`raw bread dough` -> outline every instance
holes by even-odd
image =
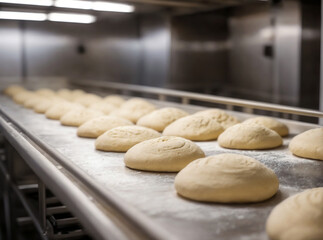
[[[67,126],[73,126],[78,127],[84,123],[94,118],[105,115],[100,111],[90,109],[82,108],[80,109],[73,109],[65,113],[60,119],[61,124]]]
[[[118,108],[116,106],[104,101],[99,101],[101,102],[98,102],[91,104],[89,108],[96,110],[101,111],[106,114],[109,114]]]
[[[25,104],[23,103],[32,97],[37,95],[36,94],[30,91],[21,91],[19,92],[14,95],[13,96],[13,100],[18,104]]]
[[[198,201],[230,203],[234,203],[257,202],[265,200],[271,197],[277,192],[279,185],[278,179],[274,172],[258,161],[250,157],[238,154],[225,153],[196,160],[187,165],[184,169],[179,172],[175,179],[175,187],[178,194],[186,198]]]
[[[34,92],[38,95],[46,97],[53,96],[57,95],[56,94],[53,90],[46,88],[42,88],[37,90]]]
[[[110,95],[106,97],[103,100],[103,101],[113,105],[117,107],[120,107],[123,103],[127,102],[120,96],[116,95]]]
[[[216,119],[209,115],[191,115],[179,119],[167,126],[163,132],[163,135],[173,136],[177,136],[192,140],[201,141],[212,140],[216,139],[222,133],[224,129]]]
[[[114,115],[128,119],[134,123],[135,123],[139,120],[138,119],[147,114],[155,110],[155,106],[152,104],[143,99],[137,98],[132,98],[121,105],[121,107],[117,110],[112,112],[111,114]]]
[[[9,96],[12,97],[16,94],[23,91],[26,91],[26,89],[21,86],[17,85],[12,85],[8,86],[4,91],[4,94]]]
[[[142,117],[138,120],[137,125],[146,127],[151,128],[157,131],[162,132],[165,128],[167,126],[178,119],[184,117],[188,115],[188,113],[180,109],[176,108],[166,107],[168,108],[164,108],[156,110]]]
[[[73,101],[76,103],[77,103],[81,104],[86,107],[88,107],[92,104],[103,100],[102,99],[100,96],[93,94],[82,94]]]
[[[154,130],[148,128],[137,126],[120,126],[122,127],[117,127],[110,130],[106,132],[97,138],[95,145],[96,149],[104,151],[121,152],[125,152],[135,145],[141,142],[149,139],[156,138],[161,136],[161,134]]]
[[[59,89],[57,92],[57,96],[58,96],[66,100],[70,101],[74,100],[73,99],[72,91],[68,89],[62,88],[64,89]]]
[[[276,132],[281,136],[287,136],[289,132],[288,127],[283,123],[279,121],[274,118],[261,116],[260,117],[256,117],[245,120],[244,123],[255,124],[259,124],[264,126]]]
[[[270,214],[267,220],[266,230],[271,240],[319,240],[323,239],[323,187],[319,188],[313,188],[297,194],[288,198],[275,207]]]
[[[41,113],[43,114],[50,108],[54,105],[58,103],[62,103],[63,104],[67,102],[68,103],[66,100],[56,97],[54,97],[52,98],[44,99],[36,104],[35,104],[33,108],[36,113]]]
[[[312,129],[304,132],[294,137],[291,141],[289,145],[289,148],[292,153],[297,156],[307,158],[319,160],[323,160],[323,128],[315,128],[317,129]]]
[[[73,110],[74,109],[82,109],[84,108],[82,105],[68,102],[56,102],[45,112],[45,116],[50,119],[58,120],[65,114],[69,111]]]
[[[204,152],[196,144],[189,140],[180,137],[168,136],[161,136],[163,137],[147,140],[139,143],[128,150],[124,157],[124,161],[127,167],[140,170],[152,171],[169,172],[177,172],[184,168],[189,163],[196,159],[205,157]]]
[[[219,109],[208,109],[210,110],[205,110],[195,113],[195,115],[199,115],[204,116],[206,115],[211,116],[219,122],[224,129],[228,129],[227,128],[239,123],[239,122],[237,118],[231,115],[230,115],[224,111]]]
[[[279,134],[272,130],[261,125],[255,124],[250,124],[242,123],[233,126],[225,130],[218,138],[218,142],[221,147],[235,149],[246,149],[251,150],[264,149],[268,149],[277,147],[282,145],[283,141]]]
[[[43,101],[47,99],[46,98],[42,96],[33,96],[31,97],[23,103],[23,106],[27,108],[34,108],[34,106]]]
[[[121,126],[133,125],[133,123],[129,120],[118,117],[108,116],[99,116],[101,117],[94,118],[86,122],[79,127],[77,131],[77,135],[81,137],[93,138],[97,138],[105,132],[113,128]]]

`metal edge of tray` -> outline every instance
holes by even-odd
[[[60,153],[31,133],[22,126],[16,121],[12,119],[0,109],[0,125],[0,129],[6,130],[1,125],[6,123],[1,116],[1,115],[8,119],[13,124],[24,134],[65,169],[88,188],[89,193],[95,200],[108,207],[115,209],[122,223],[126,223],[131,230],[139,236],[139,239],[169,240],[176,239],[176,238],[155,224],[147,217],[137,210],[129,206],[125,206],[120,198],[110,193],[107,188],[102,188],[97,184],[86,174],[79,168],[68,160]],[[54,166],[49,163],[48,164],[57,171],[52,174],[48,172],[39,177],[50,180],[49,183],[45,182],[53,191],[59,197],[63,196],[62,201],[70,202],[68,206],[75,215],[81,218],[80,221],[91,215],[95,218],[90,221],[85,219],[84,226],[90,226],[91,233],[99,239],[107,239],[107,232],[115,230],[119,231],[115,225],[112,229],[108,224],[100,224],[103,219],[96,218],[95,214],[88,210],[83,211],[82,205],[78,208],[79,205],[73,206],[74,202],[79,200],[79,198],[67,193],[69,186],[65,186],[64,184],[59,185],[65,193],[64,194],[57,190],[55,185],[51,185],[51,182],[55,182],[57,178],[64,176],[65,181],[68,179],[65,175],[57,170]],[[27,142],[20,134],[12,129],[6,136],[17,145],[22,144],[23,153],[28,153]],[[37,160],[33,161],[29,156],[28,160],[34,168],[37,168],[38,158],[45,157],[38,152]],[[126,239],[121,233],[111,239]],[[102,211],[98,216],[102,218]],[[82,211],[82,213],[78,215],[78,211]],[[87,198],[85,194],[82,198]],[[16,140],[16,136],[20,135]],[[38,173],[41,171],[36,171],[34,172]],[[77,188],[74,184],[73,188]],[[32,149],[33,146],[29,144]],[[45,162],[43,159],[41,163]],[[12,132],[12,138],[10,135]]]
[[[127,84],[114,82],[92,81],[86,81],[69,81],[73,85],[87,87],[98,87],[107,89],[122,90],[144,93],[160,95],[163,96],[180,97],[184,99],[191,100],[203,101],[205,102],[222,104],[234,106],[238,106],[247,108],[256,109],[286,113],[312,117],[323,118],[323,112],[319,111],[295,107],[285,106],[281,105],[255,101],[225,97],[216,96],[207,94],[203,94],[177,90],[162,88],[153,87],[138,85]]]

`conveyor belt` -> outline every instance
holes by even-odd
[[[123,161],[124,153],[113,153],[96,151],[94,147],[94,140],[76,137],[76,128],[60,126],[60,122],[46,119],[44,115],[36,114],[32,111],[15,104],[6,97],[0,96],[1,111],[26,128],[29,133],[39,138],[43,143],[58,151],[65,160],[75,166],[99,188],[105,189],[112,196],[116,196],[123,201],[121,203],[127,210],[127,206],[138,211],[138,216],[143,215],[151,220],[152,226],[159,226],[158,230],[162,229],[165,237],[181,239],[267,239],[265,228],[266,218],[273,207],[288,196],[308,188],[323,186],[323,162],[295,157],[288,150],[288,143],[293,135],[310,128],[318,127],[317,125],[305,124],[291,121],[287,121],[293,133],[284,140],[284,145],[278,149],[263,151],[250,151],[230,150],[219,147],[216,141],[202,142],[196,142],[204,151],[207,156],[225,152],[240,153],[257,159],[275,171],[280,181],[280,191],[271,199],[262,203],[248,204],[215,204],[194,202],[182,198],[177,195],[173,187],[175,173],[153,173],[131,170],[125,167]],[[158,106],[184,106],[176,104],[154,101]],[[200,108],[185,105],[186,110],[193,112]]]

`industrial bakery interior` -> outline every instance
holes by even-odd
[[[265,240],[306,239],[323,239],[323,119],[322,4],[319,0],[0,0],[0,239],[100,239],[119,240],[152,239],[156,240],[235,239]]]

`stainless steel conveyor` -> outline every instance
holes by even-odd
[[[117,153],[96,151],[94,147],[94,140],[76,137],[76,128],[61,126],[59,122],[47,119],[43,115],[37,114],[16,104],[6,97],[0,96],[0,131],[42,181],[70,210],[80,221],[94,239],[267,239],[265,228],[266,218],[273,207],[288,196],[308,188],[323,186],[323,162],[295,157],[288,150],[288,143],[294,135],[311,128],[319,127],[319,125],[303,123],[290,120],[282,120],[289,126],[291,133],[284,141],[284,145],[278,149],[258,151],[229,150],[220,147],[216,141],[196,142],[208,155],[229,152],[239,153],[254,157],[275,171],[280,181],[280,190],[273,198],[261,203],[245,204],[222,204],[200,203],[187,200],[180,197],[176,194],[173,185],[175,173],[154,173],[130,170],[124,166],[123,159],[124,153]],[[157,100],[150,100],[158,106],[176,106],[192,112],[205,108]],[[323,113],[315,111],[303,111],[292,107],[291,114],[301,114],[316,117],[323,117]],[[267,104],[259,104],[258,108],[262,108],[282,112],[286,112],[286,108]],[[41,223],[34,215],[34,221],[38,226],[40,231],[45,231],[46,222]],[[253,115],[244,113],[230,112],[242,120]],[[183,93],[180,97],[187,103],[191,96]],[[235,105],[240,101],[234,102],[227,99],[223,104]],[[162,100],[169,92],[157,92]],[[249,103],[248,108],[256,107]],[[133,91],[140,91],[134,87]]]

